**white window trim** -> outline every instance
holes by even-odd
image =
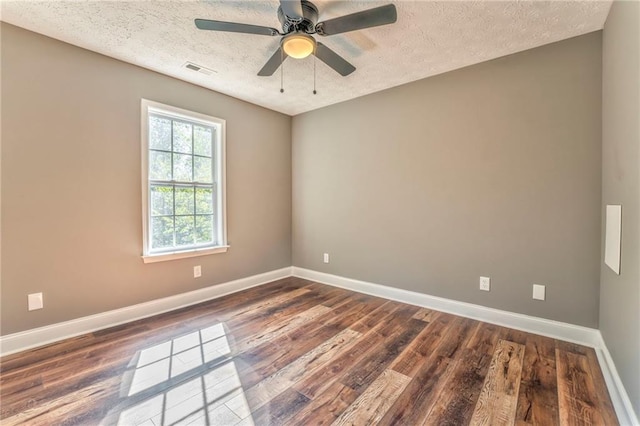
[[[143,248],[142,260],[146,263],[150,263],[180,259],[226,252],[229,247],[227,243],[226,192],[226,121],[221,119],[148,100],[141,99],[141,146],[142,202]],[[218,182],[216,218],[218,222],[217,227],[221,236],[219,245],[182,250],[177,250],[172,252],[150,253],[149,246],[149,191],[148,170],[149,166],[148,125],[149,112],[168,113],[176,117],[192,121],[201,121],[202,124],[219,126],[220,132],[220,143],[214,146],[216,158],[219,158],[219,165],[216,169],[216,182]]]

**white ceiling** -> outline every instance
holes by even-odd
[[[290,115],[294,115],[430,76],[538,46],[602,29],[612,1],[412,1],[384,0],[339,2],[323,0],[312,0],[319,10],[319,21],[394,2],[398,12],[398,23],[329,37],[315,37],[356,66],[356,71],[347,77],[342,77],[319,60],[316,65],[318,94],[312,95],[314,57],[298,60],[288,59],[284,65],[284,93],[280,93],[280,69],[272,77],[257,77],[257,73],[279,45],[279,37],[196,30],[193,20],[199,18],[238,22],[280,28],[276,13],[279,0],[257,1],[47,1],[35,2],[2,0],[1,16],[3,21],[115,58],[131,63]],[[216,72],[208,76],[183,68],[186,60],[211,69]]]

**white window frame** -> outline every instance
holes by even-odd
[[[226,252],[229,247],[227,243],[226,214],[226,120],[144,99],[141,99],[141,145],[142,191],[143,259],[144,263],[150,263]],[[214,207],[215,233],[219,235],[218,244],[195,248],[154,253],[151,250],[150,241],[151,235],[150,228],[150,197],[149,166],[149,116],[152,112],[182,120],[185,120],[216,128],[216,139],[212,148],[215,163],[214,168],[214,190],[215,194]]]

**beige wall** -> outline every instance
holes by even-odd
[[[598,325],[601,176],[601,32],[597,32],[427,79],[293,117],[293,265],[380,284],[591,327]],[[547,285],[547,301],[532,301],[532,283]],[[477,290],[480,275],[492,277],[490,293]],[[331,264],[322,263],[323,252],[331,253]]]
[[[602,210],[606,204],[622,204],[622,237],[620,275],[616,274],[602,263],[600,291],[600,326],[601,332],[637,414],[640,418],[640,3],[616,1],[613,5],[604,28],[603,47],[603,182]]]
[[[2,234],[1,331],[3,335],[168,296],[291,265],[291,121],[290,117],[180,81],[7,25],[2,23],[1,65],[2,69]],[[145,98],[226,119],[227,123],[227,145],[228,237],[231,249],[225,254],[151,264],[142,263],[140,139],[140,98]],[[45,309],[27,312],[27,293],[44,292]],[[203,277],[196,280],[192,276],[192,266],[202,264]]]

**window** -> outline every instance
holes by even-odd
[[[144,262],[151,262],[223,252],[227,251],[225,217],[225,124],[224,120],[149,101],[142,99],[142,153]]]

